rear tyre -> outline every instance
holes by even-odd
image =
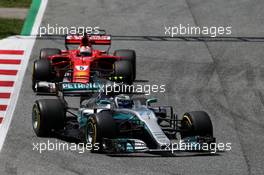
[[[213,137],[213,128],[211,120],[209,116],[206,112],[202,111],[195,111],[191,112],[185,113],[182,119],[181,124],[181,130],[182,128],[181,136],[182,138],[186,137],[197,136],[204,136]]]
[[[42,137],[49,136],[49,135],[53,129],[54,130],[62,129],[65,125],[66,110],[65,107],[62,102],[58,99],[42,99],[37,101],[36,100],[33,106],[32,113],[32,125],[33,129],[37,136]]]
[[[136,52],[133,50],[124,49],[122,50],[116,50],[114,53],[115,56],[124,57],[120,60],[127,60],[131,62],[133,71],[133,82],[136,78]]]
[[[52,48],[44,48],[40,50],[40,57],[38,58],[43,59],[48,59],[48,57],[54,55],[61,54],[61,50],[60,49]]]
[[[52,77],[52,68],[50,62],[47,60],[41,59],[43,60],[38,60],[34,61],[33,65],[32,82],[32,87],[33,91],[37,91],[36,90],[35,86],[38,81],[50,81],[50,80]]]
[[[102,152],[103,150],[103,138],[105,138],[112,139],[116,137],[117,133],[116,128],[116,124],[112,116],[111,112],[106,110],[107,111],[103,111],[97,114],[92,115],[88,120],[87,124],[85,128],[85,142],[93,145],[92,148],[92,152]]]
[[[117,77],[119,81],[121,76],[121,81],[124,83],[129,84],[129,85],[133,83],[134,80],[133,75],[134,74],[132,66],[130,61],[123,60],[121,61],[117,61],[114,63],[114,67],[115,77]]]

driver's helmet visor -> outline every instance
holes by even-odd
[[[118,107],[125,108],[132,108],[133,104],[133,101],[129,99],[125,99],[119,98],[117,99]]]
[[[91,48],[87,46],[84,46],[80,48],[80,55],[85,56],[91,56],[91,52],[92,54],[91,49]]]

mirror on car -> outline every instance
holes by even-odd
[[[100,100],[99,103],[105,105],[110,104],[112,103],[108,100]]]
[[[148,106],[152,103],[156,103],[157,102],[157,98],[149,98],[151,99],[147,99],[146,104]]]

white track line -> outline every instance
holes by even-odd
[[[0,105],[7,105],[9,103],[10,99],[8,99],[0,98]]]
[[[4,141],[6,137],[6,135],[10,126],[13,115],[17,102],[21,88],[23,80],[31,53],[35,42],[36,37],[32,38],[31,36],[31,38],[27,40],[23,39],[23,44],[24,48],[26,45],[26,49],[21,49],[26,51],[24,56],[23,56],[20,69],[17,75],[18,75],[17,80],[15,84],[14,90],[11,96],[9,104],[10,104],[5,114],[6,117],[4,119],[1,125],[0,126],[0,150],[2,149]],[[35,37],[38,33],[38,29],[41,23],[42,18],[44,14],[48,1],[49,0],[42,0],[41,3],[38,13],[36,17],[34,25],[32,29],[31,35]],[[12,58],[20,58],[18,57],[13,57],[12,55]],[[16,37],[12,37],[15,39],[16,41]],[[20,48],[22,47],[20,44]],[[5,58],[3,57],[1,56],[1,58]]]
[[[16,79],[16,75],[0,75],[0,81],[15,81]]]
[[[19,70],[20,69],[20,65],[18,64],[0,64],[0,70]]]
[[[0,93],[11,93],[13,91],[13,87],[8,87],[0,86]]]
[[[1,54],[0,57],[0,59],[5,59],[14,60],[19,59],[23,59],[23,56],[21,55],[13,55]]]

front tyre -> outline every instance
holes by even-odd
[[[32,87],[33,91],[37,91],[36,90],[35,86],[37,82],[42,81],[49,81],[53,78],[52,75],[52,67],[49,61],[44,59],[42,60],[38,60],[34,61],[33,65],[32,80]]]
[[[91,144],[92,144],[92,152],[101,152],[104,150],[103,139],[104,138],[110,139],[115,138],[117,133],[116,129],[116,125],[114,120],[110,111],[106,110],[99,113],[93,115],[89,117],[87,124],[85,128],[85,142]]]
[[[181,130],[182,130],[181,134],[181,138],[187,137],[198,136],[204,136],[213,137],[213,128],[211,120],[209,116],[206,112],[202,111],[192,111],[194,112],[189,112],[184,114],[181,123]]]
[[[47,60],[49,56],[56,55],[57,55],[61,54],[61,50],[56,48],[44,48],[40,50],[40,54],[39,58],[42,59],[46,59]]]
[[[32,113],[32,126],[34,131],[38,137],[42,137],[49,136],[52,130],[64,129],[66,113],[65,107],[62,102],[58,99],[43,99],[35,101],[35,102],[33,106]]]
[[[130,85],[132,84],[134,80],[133,75],[134,74],[131,62],[129,61],[123,60],[121,61],[116,61],[114,64],[114,77],[117,77],[120,81],[120,78],[122,82]]]
[[[131,62],[133,71],[133,82],[136,78],[136,52],[133,50],[124,49],[120,50],[116,50],[114,53],[115,57],[116,56],[122,57],[121,60],[126,60]]]

